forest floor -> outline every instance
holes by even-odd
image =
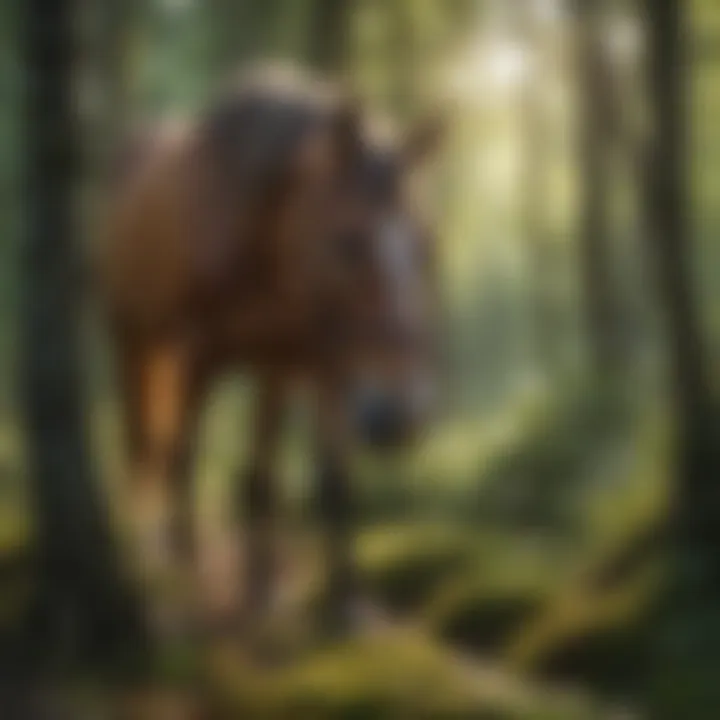
[[[599,449],[600,463],[591,457],[578,432],[569,433],[542,416],[520,426],[521,453],[503,429],[487,430],[457,428],[419,463],[423,472],[393,485],[375,467],[368,491],[366,520],[357,534],[356,553],[368,596],[383,618],[372,630],[345,642],[328,642],[316,631],[323,588],[323,543],[317,525],[297,511],[295,525],[285,523],[281,540],[278,602],[266,626],[254,628],[267,652],[259,662],[242,635],[232,633],[194,647],[168,647],[161,658],[152,691],[125,698],[123,720],[233,719],[414,718],[520,720],[611,720],[634,717],[628,682],[636,672],[637,623],[657,583],[657,570],[650,566],[599,587],[591,580],[636,529],[652,521],[662,509],[667,471],[665,429],[655,416],[643,419],[622,451]],[[215,613],[239,596],[241,541],[231,530],[219,476],[226,476],[233,459],[226,412],[216,416],[199,470],[212,497],[200,503],[203,561],[192,583]],[[0,550],[9,553],[27,543],[30,529],[9,484],[0,503]],[[97,693],[83,689],[79,695],[88,713],[71,715],[72,720],[100,719]],[[23,597],[23,588],[0,603],[0,624]],[[491,489],[489,507],[479,503],[480,490]],[[526,508],[544,508],[539,517],[527,516]],[[291,458],[295,476],[306,471]],[[599,434],[590,426],[594,448]],[[494,485],[508,493],[493,496]],[[101,458],[113,458],[101,445]]]
[[[440,719],[491,718],[498,720],[606,720],[636,717],[622,700],[614,701],[593,692],[576,677],[540,678],[524,671],[513,647],[533,642],[532,631],[557,603],[557,586],[567,569],[542,542],[524,540],[511,548],[507,540],[471,529],[437,523],[389,523],[363,529],[358,540],[358,557],[376,613],[366,631],[347,641],[327,641],[317,631],[322,593],[321,539],[316,531],[299,531],[285,538],[277,604],[266,624],[252,628],[252,638],[231,633],[194,648],[168,648],[160,666],[158,685],[137,697],[130,716],[139,720],[167,717],[173,720],[199,717],[271,719],[278,718],[436,718]],[[216,611],[242,592],[235,582],[239,547],[234,535],[217,531],[205,540],[206,562],[201,593]],[[581,624],[594,624],[602,616],[587,598],[576,596],[571,608]],[[503,548],[502,560],[495,558],[498,546]]]

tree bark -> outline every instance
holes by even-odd
[[[548,145],[550,138],[548,118],[541,85],[532,78],[523,83],[520,101],[520,132],[523,154],[523,165],[519,191],[523,226],[530,263],[530,278],[529,301],[532,306],[532,348],[538,368],[550,379],[558,369],[557,334],[555,327],[556,318],[550,291],[553,279],[553,251],[547,216],[548,193],[547,189]],[[525,13],[520,18],[520,29],[524,40],[539,57],[537,64],[541,63],[545,53],[543,38],[534,19]]]
[[[75,3],[68,1],[27,0],[24,7],[24,50],[25,72],[24,125],[26,134],[25,231],[22,261],[22,382],[29,471],[36,527],[37,589],[24,649],[41,653],[43,661],[65,663],[84,657],[107,656],[136,635],[140,621],[120,573],[108,520],[91,464],[82,390],[80,261],[76,204],[81,162],[76,99],[72,91],[77,50]]]
[[[599,378],[608,378],[616,374],[620,360],[619,315],[614,284],[609,221],[609,201],[610,175],[609,154],[611,135],[610,131],[615,121],[613,105],[615,99],[599,26],[600,12],[597,0],[576,0],[578,69],[580,117],[579,139],[580,181],[580,257],[584,303],[585,324],[592,362]]]
[[[311,21],[309,56],[313,67],[324,74],[337,76],[342,78],[349,68],[350,58],[352,0],[314,0]]]
[[[90,161],[98,170],[98,178],[105,182],[116,167],[119,149],[129,129],[131,86],[128,47],[137,18],[137,0],[105,0],[96,8],[97,24],[96,41],[91,53],[96,76],[95,81],[101,93],[99,116],[95,125],[98,145],[95,149],[98,155]]]
[[[645,157],[645,195],[644,212],[648,251],[656,273],[658,292],[663,311],[676,420],[679,432],[679,481],[676,511],[683,534],[696,540],[718,535],[719,510],[717,475],[717,453],[713,447],[710,385],[699,312],[694,294],[690,247],[691,228],[688,219],[686,156],[689,150],[686,141],[686,61],[684,53],[684,4],[676,0],[646,0],[645,7],[648,24],[648,90],[653,126]]]
[[[277,0],[208,0],[210,28],[214,46],[213,68],[222,77],[244,63],[260,59],[262,55],[274,52],[273,22],[281,10]]]
[[[389,21],[391,27],[390,38],[391,46],[388,54],[391,65],[387,70],[392,78],[391,82],[389,104],[394,116],[397,121],[407,121],[415,114],[417,98],[415,90],[418,56],[418,29],[413,17],[413,11],[414,1],[409,3],[405,0],[397,0],[388,7]]]

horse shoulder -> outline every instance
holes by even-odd
[[[163,321],[179,311],[191,280],[191,265],[187,250],[188,224],[186,218],[188,188],[187,163],[184,157],[184,143],[177,137],[174,143],[160,143],[152,149],[151,153],[115,192],[108,211],[105,233],[107,237],[101,259],[101,274],[113,309],[125,315],[130,322],[150,323]]]

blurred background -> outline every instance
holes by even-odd
[[[0,4],[0,627],[3,717],[34,718],[13,688],[46,689],[37,717],[264,718],[636,718],[694,720],[718,717],[720,660],[720,464],[714,396],[720,337],[720,123],[720,5],[713,0],[81,0],[7,0]],[[446,367],[444,414],[415,453],[392,459],[357,457],[355,479],[362,506],[356,551],[372,597],[396,620],[374,637],[328,646],[303,637],[302,623],[280,621],[272,644],[293,647],[292,661],[268,668],[246,661],[239,652],[199,647],[165,650],[143,676],[156,691],[130,703],[135,677],[113,651],[129,634],[132,600],[121,587],[112,538],[122,460],[114,371],[87,262],[111,158],[128,129],[155,118],[193,115],[238,65],[275,57],[348,82],[368,109],[402,125],[440,108],[448,120],[448,138],[429,181],[441,242]],[[250,382],[242,378],[218,386],[205,416],[197,475],[197,505],[209,563],[222,556],[231,480],[246,450]],[[282,455],[286,548],[296,607],[311,607],[317,592],[317,528],[305,506],[313,484],[301,408],[289,427]]]

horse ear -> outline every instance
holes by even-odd
[[[443,143],[446,132],[446,119],[437,114],[427,118],[422,121],[408,133],[403,150],[403,155],[406,165],[412,168],[417,167],[435,155]]]
[[[353,101],[345,101],[337,106],[329,117],[328,125],[321,131],[310,133],[301,143],[293,162],[290,176],[296,182],[311,183],[317,180],[323,182],[329,180],[334,181],[349,171],[358,162],[361,146],[361,125],[359,105]]]

